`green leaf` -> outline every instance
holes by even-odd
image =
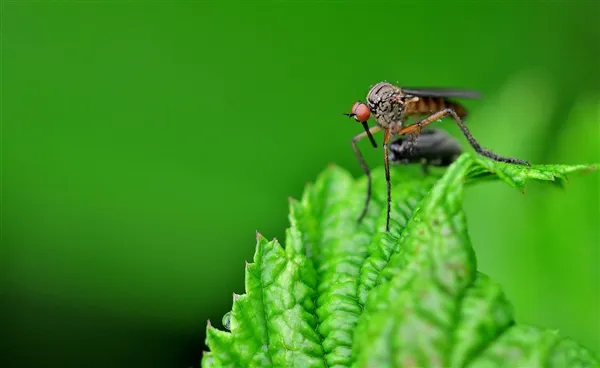
[[[539,180],[550,181],[562,187],[566,185],[568,174],[579,172],[587,172],[596,170],[599,166],[594,164],[582,165],[537,165],[530,167],[499,162],[491,160],[481,156],[473,158],[476,162],[471,171],[467,176],[467,180],[496,179],[500,179],[508,184],[524,193],[524,186],[529,179],[535,179]]]
[[[217,366],[240,366],[249,367],[282,366],[289,361],[294,361],[300,366],[320,366],[323,354],[319,335],[316,331],[317,321],[314,302],[316,281],[314,269],[304,255],[287,253],[276,240],[269,242],[258,233],[254,262],[246,266],[246,295],[234,295],[234,303],[229,319],[230,332],[220,331],[209,325],[207,329],[207,343],[212,349],[212,360],[219,363]],[[295,242],[290,231],[290,241]]]
[[[537,366],[600,366],[600,362],[591,352],[551,330],[515,324],[512,307],[499,286],[477,269],[476,257],[469,238],[462,202],[465,183],[473,184],[488,179],[499,179],[520,190],[532,179],[564,184],[568,174],[596,169],[593,165],[540,165],[529,167],[500,163],[466,152],[450,167],[425,177],[416,166],[393,167],[392,214],[391,232],[384,233],[386,207],[385,182],[381,168],[373,172],[373,196],[366,218],[359,225],[356,220],[365,200],[366,178],[355,180],[343,169],[332,165],[320,175],[314,184],[307,185],[301,201],[290,200],[290,227],[286,233],[285,250],[276,240],[268,241],[258,234],[254,262],[246,268],[246,294],[234,297],[233,307],[225,322],[230,331],[221,331],[209,325],[207,329],[207,344],[211,351],[203,356],[202,366],[219,367],[382,367],[411,366],[454,367]]]

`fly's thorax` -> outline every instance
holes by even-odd
[[[387,82],[379,82],[370,89],[367,95],[367,104],[377,124],[385,128],[391,126],[402,124],[402,120],[404,107],[401,101],[402,93],[399,88]]]

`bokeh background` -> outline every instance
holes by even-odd
[[[459,87],[480,90],[485,99],[465,102],[472,112],[468,124],[482,144],[502,154],[527,159],[535,163],[600,163],[600,74],[598,1],[453,2],[209,1],[3,1],[2,6],[2,167],[1,328],[3,339],[0,366],[191,367],[199,364],[207,318],[220,327],[221,316],[230,309],[232,293],[243,293],[244,261],[252,259],[256,229],[266,236],[284,238],[289,196],[299,198],[304,186],[331,162],[361,174],[349,141],[362,127],[341,115],[375,83],[385,79],[402,85]],[[471,238],[478,254],[479,268],[501,283],[515,307],[518,321],[557,329],[600,354],[600,238],[599,173],[571,177],[565,191],[546,184],[530,183],[524,195],[500,183],[484,183],[468,188],[465,199]],[[370,164],[381,165],[381,152],[362,143]],[[468,146],[449,120],[437,126],[446,128]]]

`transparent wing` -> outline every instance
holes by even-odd
[[[406,94],[407,94],[419,97],[436,97],[453,98],[457,98],[478,99],[482,97],[480,92],[475,91],[471,90],[467,90],[446,88],[439,88],[433,87],[429,88],[407,87],[401,87],[401,90]]]

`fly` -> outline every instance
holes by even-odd
[[[386,231],[389,231],[390,210],[391,206],[390,155],[389,145],[392,139],[397,136],[408,136],[403,148],[409,157],[416,144],[417,138],[426,126],[449,116],[455,121],[470,144],[477,153],[496,161],[530,166],[529,162],[515,158],[504,157],[482,147],[470,133],[464,122],[468,113],[463,105],[450,99],[459,98],[474,99],[482,97],[478,92],[466,90],[439,88],[402,88],[387,82],[379,82],[370,89],[367,95],[366,102],[358,101],[353,104],[351,112],[345,115],[361,123],[365,131],[355,136],[352,140],[352,146],[361,167],[368,179],[366,200],[362,211],[358,219],[359,224],[367,212],[372,190],[372,183],[370,171],[357,145],[360,140],[368,137],[373,147],[378,148],[373,134],[383,130],[384,164],[387,189],[387,208]],[[369,127],[367,122],[372,114],[376,122],[375,126]],[[408,119],[420,117],[423,118],[411,124],[406,124]]]

